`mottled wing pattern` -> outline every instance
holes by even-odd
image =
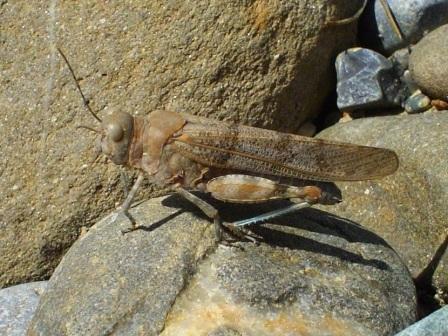
[[[177,150],[186,156],[196,161],[209,166],[247,171],[254,173],[323,181],[338,181],[363,180],[379,178],[393,173],[398,168],[398,160],[396,155],[392,150],[334,142],[318,139],[305,137],[246,126],[215,122],[206,123],[198,122],[188,122],[184,127],[179,135],[173,138]]]

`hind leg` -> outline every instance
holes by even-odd
[[[208,217],[213,220],[215,231],[215,237],[218,242],[225,241],[225,238],[223,234],[224,231],[228,233],[235,238],[238,238],[238,240],[245,239],[256,242],[255,238],[251,237],[240,229],[231,224],[227,226],[223,224],[222,219],[220,218],[218,210],[210,204],[188,191],[182,188],[178,188],[176,191],[182,196],[196,206]]]

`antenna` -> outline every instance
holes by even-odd
[[[94,128],[87,126],[83,125],[79,125],[75,127],[79,129],[80,128],[86,129],[93,132],[97,133],[101,133],[100,131]]]
[[[81,94],[84,105],[93,116],[95,119],[101,123],[102,121],[93,111],[90,106],[88,101],[85,97],[77,80],[73,69],[72,68],[66,57],[62,51],[58,46],[57,49],[67,65],[74,80],[77,88],[80,93]]]

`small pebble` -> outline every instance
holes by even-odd
[[[415,93],[405,101],[404,107],[406,111],[407,112],[411,114],[414,113],[418,113],[423,112],[431,108],[432,107],[430,98],[425,95],[419,91]]]

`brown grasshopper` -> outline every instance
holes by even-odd
[[[193,203],[214,221],[217,235],[221,235],[222,224],[218,210],[189,191],[198,191],[209,193],[218,200],[239,203],[258,203],[276,199],[290,200],[294,203],[288,207],[231,224],[233,228],[261,222],[318,203],[329,203],[331,197],[316,185],[300,186],[275,182],[275,178],[286,178],[319,181],[354,181],[380,178],[395,172],[398,166],[398,157],[392,150],[329,141],[218,121],[169,111],[156,110],[143,117],[135,117],[125,112],[115,112],[100,119],[90,108],[76,80],[75,74],[63,53],[59,50],[70,70],[87,108],[100,123],[99,129],[82,126],[100,134],[101,151],[115,164],[137,169],[140,173],[126,199],[119,209],[129,217],[135,227],[135,222],[128,212],[132,201],[145,176],[158,186],[169,187]]]

